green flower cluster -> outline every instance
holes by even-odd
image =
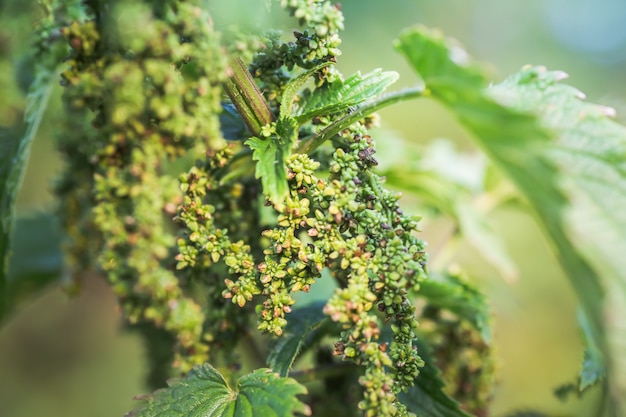
[[[273,204],[265,200],[260,183],[252,174],[249,150],[241,143],[223,141],[217,118],[229,61],[199,1],[156,1],[150,2],[115,2],[107,9],[97,6],[87,12],[94,18],[72,23],[62,31],[72,51],[63,78],[65,104],[75,115],[71,127],[62,143],[70,168],[57,190],[64,197],[65,225],[76,247],[74,265],[88,266],[95,262],[110,280],[128,321],[151,323],[172,333],[176,340],[175,365],[181,372],[207,360],[211,345],[220,348],[229,364],[235,364],[232,353],[241,337],[248,333],[248,315],[255,308],[260,330],[280,337],[295,302],[293,293],[308,292],[325,270],[339,285],[323,311],[341,328],[334,354],[363,367],[364,372],[359,381],[365,392],[360,406],[367,416],[408,414],[396,396],[412,384],[423,364],[414,345],[417,323],[408,294],[426,275],[424,243],[415,237],[417,219],[399,210],[399,196],[383,188],[384,179],[375,174],[374,144],[366,129],[375,119],[371,115],[333,138],[333,143],[311,156],[295,153],[286,159],[287,197]],[[326,1],[284,1],[280,2],[307,29],[296,33],[296,42],[281,43],[277,35],[269,35],[266,47],[257,53],[250,70],[260,81],[272,108],[277,109],[294,67],[309,68],[337,57],[343,20],[340,10]],[[294,126],[300,138],[324,128],[351,110],[319,116],[305,126]],[[327,88],[326,83],[342,79],[339,73],[327,67],[320,70],[315,88]],[[277,135],[275,122],[261,129],[262,139],[269,141]],[[181,164],[200,159],[191,169],[176,170]],[[98,254],[95,259],[79,251],[79,246]]]
[[[274,207],[278,214],[275,228],[264,231],[263,236],[270,242],[264,253],[264,260],[259,266],[262,293],[266,298],[261,307],[259,329],[279,335],[286,324],[285,313],[291,312],[291,307],[295,302],[290,294],[300,291],[308,292],[311,286],[321,275],[321,271],[325,265],[323,256],[306,238],[311,235],[309,227],[312,223],[311,215],[311,201],[308,195],[309,189],[316,189],[321,184],[314,175],[314,170],[320,165],[304,155],[293,155],[288,162],[288,174],[290,193],[283,203],[278,203]]]
[[[59,189],[62,193],[75,188],[89,196],[70,204],[75,208],[64,214],[72,236],[79,236],[83,225],[75,220],[89,216],[98,237],[97,262],[111,282],[129,322],[148,320],[176,335],[177,343],[176,367],[183,372],[206,360],[208,347],[203,337],[204,314],[199,304],[185,294],[184,286],[172,271],[171,250],[175,243],[170,220],[177,210],[177,179],[169,175],[164,164],[170,159],[189,154],[201,155],[207,147],[222,142],[217,115],[220,108],[220,83],[224,78],[226,63],[220,51],[219,38],[207,24],[208,16],[196,2],[163,1],[149,4],[119,1],[105,11],[96,5],[87,12],[95,18],[84,22],[74,22],[62,31],[71,49],[67,70],[63,74],[64,100],[69,109],[91,123],[93,130],[86,130],[89,139],[80,145],[75,139],[67,147],[69,158],[79,157],[85,167],[79,172],[68,172]],[[74,187],[70,176],[88,174],[87,178],[73,178],[83,186]],[[93,234],[91,229],[84,232],[88,236]]]
[[[375,164],[373,142],[369,136],[355,135],[351,141],[334,152],[328,179],[324,181],[318,173],[319,164],[303,154],[292,155],[287,164],[290,193],[284,202],[273,205],[277,213],[276,226],[262,232],[268,242],[263,259],[257,266],[260,275],[256,281],[251,273],[250,258],[240,255],[231,266],[230,273],[247,272],[234,281],[227,280],[228,290],[225,295],[241,305],[259,293],[266,299],[258,308],[261,330],[281,335],[294,301],[292,293],[309,290],[324,268],[328,269],[341,286],[325,307],[325,312],[343,328],[335,353],[366,368],[365,375],[359,380],[366,391],[361,406],[368,415],[403,415],[405,410],[395,397],[402,389],[412,385],[422,363],[413,344],[416,326],[415,310],[407,297],[408,291],[418,286],[418,281],[424,277],[425,259],[422,242],[412,235],[417,226],[416,219],[402,213],[397,204],[398,196],[383,189],[382,179],[370,170]],[[392,336],[390,343],[381,341],[381,319],[391,324]],[[210,232],[210,239],[214,239],[215,232]]]
[[[334,37],[338,32],[344,28],[343,23],[344,19],[338,4],[332,4],[326,0],[280,0],[281,6],[290,12],[290,14],[298,19],[301,27],[311,27],[316,31],[316,35],[321,39],[326,39],[326,37]],[[311,50],[317,50],[318,46],[311,46]]]
[[[265,96],[273,108],[277,108],[277,100],[281,97],[286,85],[292,78],[290,72],[294,67],[298,67],[307,69],[326,61],[335,62],[337,56],[342,55],[339,48],[341,41],[338,32],[343,29],[343,16],[338,5],[334,5],[325,0],[281,0],[280,4],[293,16],[298,19],[299,25],[306,29],[301,32],[294,32],[295,41],[287,42],[280,41],[281,33],[276,31],[270,31],[265,35],[264,46],[255,56],[250,68],[252,74],[261,81],[261,86]],[[336,72],[328,68],[321,72],[330,83],[336,76]]]
[[[423,363],[413,345],[417,325],[414,308],[408,298],[408,291],[415,288],[425,275],[424,244],[412,234],[417,228],[417,219],[403,214],[398,205],[398,196],[383,188],[383,180],[371,170],[376,165],[374,144],[361,123],[347,130],[336,144],[330,163],[322,166],[307,155],[294,154],[287,161],[288,197],[273,205],[276,218],[261,234],[262,254],[255,253],[250,239],[235,242],[224,223],[218,228],[211,217],[218,212],[211,203],[217,198],[196,190],[210,189],[226,195],[229,186],[225,181],[201,179],[196,173],[182,179],[183,189],[187,194],[180,216],[187,226],[187,238],[179,241],[179,267],[195,266],[204,255],[203,262],[207,266],[222,261],[226,265],[223,295],[235,305],[245,307],[259,295],[264,300],[256,306],[260,330],[281,336],[294,302],[293,293],[309,290],[326,268],[341,286],[325,307],[325,312],[343,328],[336,346],[335,354],[366,368],[360,380],[365,392],[360,405],[367,415],[407,415],[406,408],[396,400],[399,392],[412,385]],[[295,65],[306,68],[332,56],[311,54],[310,44],[282,44],[277,34],[271,34],[266,48],[258,53],[250,69],[263,83],[263,89],[274,108],[278,107],[284,86],[293,76],[290,72]],[[340,115],[316,118],[317,129],[322,128]],[[392,334],[389,340],[382,340],[383,323],[388,324]],[[293,2],[289,6],[300,11],[308,2]],[[308,15],[302,11],[292,13],[309,24]],[[269,137],[275,125],[269,124],[261,130]],[[340,26],[324,31],[326,37]],[[298,41],[305,35],[296,33]],[[311,129],[303,126],[301,133]],[[246,223],[239,220],[237,228]],[[362,123],[372,123],[372,117]],[[308,8],[320,6],[309,4]]]
[[[90,160],[97,150],[91,138],[90,129],[91,109],[95,109],[97,105],[93,98],[83,94],[89,92],[88,88],[75,89],[67,88],[64,93],[64,103],[67,112],[74,116],[65,118],[63,128],[58,138],[58,148],[65,160],[66,168],[63,174],[55,181],[55,193],[60,197],[59,218],[65,231],[64,248],[66,264],[71,266],[72,281],[68,287],[69,291],[76,291],[79,285],[78,278],[81,271],[93,269],[97,263],[95,257],[103,243],[101,234],[95,225],[91,213],[94,203],[93,195],[95,166]],[[62,29],[47,31],[53,33],[57,32],[67,40],[71,48],[81,49],[81,60],[69,60],[74,72],[88,72],[98,67],[99,62],[95,49],[100,37],[94,22],[83,15],[72,22],[56,22]],[[67,85],[68,81],[64,77],[62,84]],[[55,15],[59,15],[57,9]]]
[[[178,274],[198,283],[204,294],[204,309],[206,316],[204,327],[204,338],[222,351],[228,362],[233,363],[235,357],[229,356],[236,344],[238,335],[248,326],[247,312],[240,309],[257,294],[257,268],[252,253],[257,252],[241,239],[259,234],[258,230],[249,230],[250,226],[258,222],[255,204],[250,205],[249,192],[256,193],[246,183],[232,182],[220,185],[218,177],[233,155],[232,144],[208,155],[205,164],[199,163],[187,173],[179,175],[180,188],[184,196],[175,220],[184,226],[177,242],[178,253],[175,257]],[[248,184],[256,189],[257,185],[254,181]],[[237,279],[236,283],[227,276]]]
[[[215,217],[216,209],[208,200],[216,201],[217,195],[208,195],[207,188],[221,195],[228,195],[228,185],[221,185],[212,177],[199,175],[194,169],[187,178],[181,178],[182,187],[186,194],[179,218],[187,226],[186,238],[179,240],[179,254],[177,258],[179,268],[194,267],[200,262],[207,267],[222,261],[226,266],[223,280],[225,287],[222,296],[242,308],[257,295],[265,296],[265,300],[258,310],[260,320],[259,329],[279,336],[286,323],[285,314],[290,312],[294,301],[290,293],[308,291],[325,266],[325,259],[320,252],[300,238],[310,223],[309,214],[310,200],[306,198],[306,190],[310,187],[317,187],[319,183],[313,172],[319,165],[304,155],[295,155],[289,160],[290,196],[284,202],[276,205],[276,227],[262,231],[263,251],[255,256],[256,251],[242,240],[233,243],[229,236],[234,233],[241,233],[236,228],[253,226],[256,219],[249,218],[236,221],[230,218],[224,224],[231,225],[232,230],[217,228]],[[246,228],[247,239],[254,235]]]
[[[413,344],[416,327],[415,310],[407,297],[408,290],[418,286],[419,280],[425,277],[425,263],[424,244],[411,233],[417,228],[416,219],[403,214],[397,203],[398,197],[383,188],[382,179],[370,170],[375,164],[373,144],[369,136],[356,135],[346,151],[337,148],[331,168],[331,190],[326,194],[338,196],[330,203],[329,212],[339,222],[346,245],[333,265],[345,284],[328,302],[324,311],[334,320],[343,324],[344,330],[335,352],[366,367],[366,372],[360,381],[367,391],[361,406],[370,415],[393,415],[397,412],[404,415],[404,409],[396,400],[396,395],[403,389],[412,385],[422,363]],[[383,313],[385,323],[390,322],[393,334],[390,345],[380,341],[380,324],[376,312]]]

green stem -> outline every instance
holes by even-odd
[[[408,88],[391,94],[385,95],[378,99],[373,101],[367,102],[360,106],[354,111],[339,119],[321,131],[311,138],[301,141],[296,149],[297,153],[309,154],[327,140],[332,138],[343,130],[367,116],[383,108],[396,103],[420,97],[428,93],[422,85],[418,87]]]
[[[262,127],[274,121],[274,117],[270,110],[268,105],[253,79],[246,66],[241,59],[238,58],[231,62],[232,75],[223,84],[224,89],[240,114],[249,130],[255,136],[259,136]]]

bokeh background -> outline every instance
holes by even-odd
[[[392,47],[393,39],[405,28],[418,23],[437,28],[461,41],[474,58],[489,63],[494,83],[527,64],[539,64],[570,73],[570,83],[586,93],[588,100],[615,107],[622,120],[626,114],[626,3],[622,0],[529,0],[522,2],[495,0],[345,0],[341,2],[346,22],[339,68],[346,74],[359,70],[365,72],[380,67],[401,73],[397,87],[415,84],[418,79]],[[134,407],[132,397],[146,391],[143,381],[146,371],[143,349],[137,336],[123,330],[114,299],[101,277],[88,276],[79,296],[70,298],[54,285],[20,306],[0,327],[0,417],[119,416]],[[502,237],[521,274],[514,283],[505,281],[469,245],[461,243],[453,257],[484,290],[492,303],[498,366],[498,380],[491,415],[501,417],[523,410],[538,410],[553,416],[595,416],[600,395],[596,389],[583,398],[561,402],[553,396],[553,389],[575,378],[583,354],[575,317],[576,299],[533,219],[523,210],[508,207],[497,210],[488,220]],[[4,0],[0,2],[0,127],[7,127],[19,122],[26,102],[20,86],[28,76],[27,50],[31,28],[41,13],[34,1]],[[465,152],[477,153],[468,135],[442,107],[426,100],[398,105],[381,111],[382,125],[373,135],[382,149],[386,138],[396,138],[422,146],[443,137]],[[30,162],[18,203],[18,214],[25,217],[55,209],[50,183],[63,166],[54,149],[55,123],[61,113],[58,88],[33,146]],[[278,25],[287,31],[295,29],[295,23],[277,10],[267,14],[265,0],[207,1],[216,22],[263,27]],[[425,216],[423,237],[436,250],[446,226]],[[415,210],[407,201],[406,211]]]

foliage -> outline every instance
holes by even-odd
[[[10,305],[8,286],[9,261],[12,233],[13,235],[15,213],[14,209],[18,191],[23,180],[30,151],[30,147],[43,117],[56,77],[55,70],[60,59],[58,48],[55,42],[49,42],[44,38],[38,46],[39,50],[35,53],[37,61],[36,76],[29,89],[28,100],[28,106],[25,111],[23,125],[16,129],[2,129],[0,133],[2,140],[2,150],[0,160],[0,210],[2,214],[0,220],[0,318],[6,314]],[[45,35],[46,25],[51,25],[50,20],[42,23],[42,39]],[[41,50],[46,47],[50,47],[53,51],[45,53]]]
[[[322,303],[314,303],[308,306],[294,310],[281,338],[274,340],[269,354],[267,359],[267,363],[271,368],[282,376],[287,376],[293,366],[296,359],[308,345],[312,344],[319,336],[324,334],[324,326],[329,322],[328,318],[324,313]]]
[[[157,414],[166,414],[170,416],[221,416],[226,417],[253,416],[289,416],[296,412],[304,414],[311,414],[305,405],[296,399],[296,395],[306,393],[306,389],[291,379],[278,377],[268,369],[258,369],[251,373],[243,376],[237,381],[236,390],[229,387],[223,376],[215,369],[208,364],[193,368],[185,378],[173,382],[168,389],[160,391],[146,398],[147,403],[137,410],[128,414],[129,416],[151,416]]]
[[[288,41],[277,32],[235,34],[237,41],[217,30],[203,1],[48,1],[35,45],[38,63],[23,127],[6,133],[0,182],[2,213],[0,236],[2,315],[29,293],[60,275],[60,239],[54,226],[45,231],[48,244],[26,256],[18,235],[11,244],[15,201],[33,137],[41,119],[60,64],[66,118],[57,143],[67,167],[55,184],[67,271],[77,288],[82,270],[95,269],[109,281],[127,321],[139,329],[154,360],[152,375],[186,375],[151,395],[131,415],[291,415],[295,414],[388,416],[487,416],[494,372],[487,301],[478,288],[446,262],[428,262],[425,243],[417,237],[419,217],[401,210],[399,193],[391,192],[377,169],[376,143],[367,130],[377,123],[376,111],[397,102],[430,96],[444,104],[473,135],[492,163],[514,183],[547,235],[581,302],[581,326],[587,347],[577,391],[602,381],[610,394],[609,413],[624,412],[625,387],[619,325],[605,320],[605,308],[622,309],[616,299],[604,296],[609,288],[625,296],[623,256],[626,228],[622,207],[626,199],[626,134],[607,108],[584,103],[575,89],[559,83],[564,74],[530,66],[493,87],[457,43],[420,26],[402,32],[395,46],[424,81],[420,86],[385,94],[399,75],[379,69],[344,77],[334,65],[340,55],[342,12],[328,1],[280,0],[280,4],[301,27]],[[479,211],[467,203],[475,190],[506,200],[483,182],[476,188],[428,167],[426,158],[417,158],[406,173],[398,167],[387,168],[388,183],[420,198],[423,208],[451,217],[456,227],[507,279],[515,276],[515,267]],[[334,284],[334,294],[322,301],[300,305],[322,278]],[[18,220],[20,234],[31,234],[29,222]],[[241,361],[240,354],[248,348],[257,360]]]
[[[3,293],[7,299],[7,308],[14,308],[21,302],[28,299],[41,288],[57,280],[63,269],[63,257],[61,246],[62,235],[57,219],[50,215],[41,215],[30,217],[20,217],[15,222],[15,235],[11,242],[11,261],[7,277],[7,284]],[[44,235],[48,239],[41,240],[33,244],[31,237],[39,234]]]

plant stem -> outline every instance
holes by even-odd
[[[367,102],[360,106],[354,111],[339,119],[321,131],[311,138],[301,141],[295,151],[299,153],[309,154],[323,143],[351,125],[362,119],[366,116],[392,104],[420,97],[428,93],[422,85],[418,87],[408,88],[386,95],[373,101]]]
[[[223,84],[224,89],[240,114],[249,130],[255,136],[259,136],[262,127],[272,122],[274,117],[270,110],[268,105],[253,79],[246,66],[241,59],[238,58],[231,63],[232,76],[227,79]]]

